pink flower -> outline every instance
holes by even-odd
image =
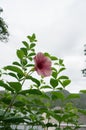
[[[39,52],[34,58],[35,65],[35,69],[39,75],[46,77],[46,76],[50,76],[52,72],[51,68],[51,64],[52,64],[50,59],[47,57],[41,52]]]

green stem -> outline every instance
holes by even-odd
[[[19,93],[15,93],[10,103],[4,113],[3,116],[3,118],[9,109],[10,107],[10,110],[12,106],[18,94]],[[23,86],[24,83],[26,79],[26,75],[23,79],[23,81],[21,85]],[[29,73],[31,72],[31,70],[26,74],[29,75],[27,74],[31,75],[33,73]]]
[[[17,96],[17,94],[14,94],[14,95],[10,103],[4,113],[3,116],[3,118],[9,109],[10,107],[11,109],[12,104],[13,106],[14,101]]]
[[[60,127],[60,121],[59,123],[59,129]]]

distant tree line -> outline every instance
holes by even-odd
[[[86,77],[86,66],[82,71],[84,77]],[[84,46],[84,54],[86,57],[86,43]],[[85,60],[85,62],[86,62],[86,61]]]
[[[6,23],[2,17],[0,16],[0,41],[5,42],[9,41],[8,40],[9,32],[8,31],[8,27]],[[1,14],[3,11],[3,10],[0,6],[0,14],[1,16]]]

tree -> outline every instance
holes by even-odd
[[[84,77],[86,77],[86,69],[85,67],[82,71]],[[84,50],[84,54],[86,57],[86,43],[84,46],[85,49]]]
[[[3,18],[1,16],[0,18],[0,41],[5,42],[9,41],[8,40],[9,32],[8,31],[8,27]],[[0,6],[0,15],[3,11],[3,10]]]

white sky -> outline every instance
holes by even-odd
[[[82,75],[81,70],[85,65],[85,58],[83,50],[84,50],[84,44],[86,44],[86,0],[0,0],[0,7],[2,7],[4,11],[2,15],[8,25],[10,34],[9,42],[5,44],[4,43],[0,43],[0,53],[1,51],[0,60],[0,66],[7,65],[11,63],[12,63],[15,58],[16,54],[16,49],[21,46],[21,41],[25,40],[27,35],[32,35],[30,34],[35,33],[37,37],[38,42],[37,45],[37,51],[48,52],[51,54],[63,59],[66,67],[67,68],[65,72],[70,78],[72,82],[71,83],[67,89],[71,92],[77,92],[81,89],[86,89],[86,79]]]

